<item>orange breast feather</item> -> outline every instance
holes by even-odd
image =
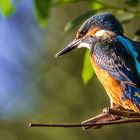
[[[115,103],[117,105],[124,107],[126,109],[133,110],[137,112],[138,112],[138,111],[135,105],[133,105],[131,101],[129,99],[123,100],[122,101],[123,92],[122,87],[119,81],[113,77],[106,71],[100,68],[96,63],[94,59],[94,57],[92,54],[91,58],[91,62],[95,72],[98,78],[104,87],[109,97],[111,102],[111,106],[112,108],[114,107],[113,104]]]

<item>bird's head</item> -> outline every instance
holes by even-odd
[[[120,23],[112,13],[108,12],[105,13],[98,14],[96,15],[91,17],[83,23],[83,24],[79,29],[77,33],[76,38],[63,49],[55,55],[58,56],[60,56],[73,50],[77,48],[87,48],[91,49],[91,46],[94,46],[95,43],[97,43],[97,38],[101,38],[108,35],[106,34],[109,32],[119,35],[122,35],[123,33],[123,29]]]

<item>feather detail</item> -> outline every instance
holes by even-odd
[[[133,42],[126,38],[119,35],[117,36],[119,40],[124,46],[130,55],[133,56],[134,62],[135,60],[135,65],[137,70],[139,79],[140,79],[140,61],[139,63],[140,59],[139,61],[140,56],[137,51],[134,45],[133,46]]]
[[[121,42],[116,38],[110,38],[109,40],[105,40],[101,42],[96,43],[96,44],[94,47],[94,51],[93,51],[96,63],[103,69],[107,71],[109,73],[114,77],[120,81],[122,81],[127,84],[137,87],[139,87],[140,83],[138,76],[137,70],[135,66],[135,62],[133,58],[127,51]]]
[[[111,105],[113,104],[111,103],[115,103],[117,105],[122,107],[126,109],[133,110],[136,112],[139,112],[139,110],[137,106],[133,103],[131,99],[127,97],[128,98],[124,98],[124,89],[120,81],[115,78],[106,71],[99,67],[96,62],[94,58],[94,55],[91,55],[90,57],[92,65],[97,76],[100,81],[105,89],[110,99]],[[114,108],[113,107],[113,106],[110,107]]]

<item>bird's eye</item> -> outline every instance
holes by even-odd
[[[85,26],[81,32],[84,36],[87,32],[87,28]]]
[[[84,36],[80,33],[78,33],[76,37],[78,39],[83,37]]]
[[[87,32],[87,28],[85,27],[80,31],[78,32],[76,38],[82,38]]]

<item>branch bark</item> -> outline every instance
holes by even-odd
[[[78,123],[68,124],[70,123],[65,124],[59,123],[61,124],[41,124],[31,123],[30,122],[29,127],[60,127],[67,128],[80,127],[87,128],[85,127],[89,128],[87,127],[92,128],[90,127],[97,128],[101,128],[103,126],[112,125],[123,124],[136,123],[140,123],[140,113],[138,113],[130,111],[120,110],[116,110],[108,108],[106,108],[103,110],[103,114],[106,114],[115,115],[123,118],[119,119],[119,120],[106,121],[108,122],[102,121],[101,122],[99,121],[91,123],[90,124],[90,120],[89,123],[81,123],[83,124]],[[100,118],[99,114],[97,117],[98,118]],[[93,118],[93,119],[94,120],[96,117]],[[91,119],[92,121],[92,118]],[[98,127],[95,127],[96,126]]]
[[[86,124],[81,124],[77,123],[69,124],[60,124],[62,123],[58,124],[35,124],[33,123],[29,124],[29,127],[59,127],[68,128],[79,127],[83,127],[92,126],[90,127],[95,126],[103,126],[112,125],[121,124],[136,123],[140,123],[140,118],[129,118],[127,119],[123,119],[115,121],[105,122],[101,122]]]

